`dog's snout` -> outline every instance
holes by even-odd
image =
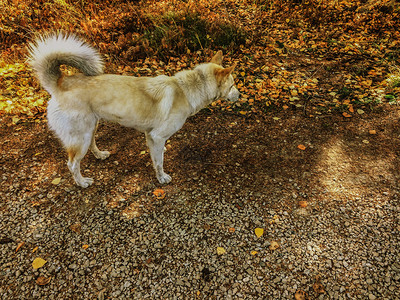
[[[229,93],[227,98],[229,98],[227,99],[233,102],[236,102],[239,98],[240,97],[240,93],[237,89],[236,87],[233,87]]]

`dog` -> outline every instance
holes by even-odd
[[[107,151],[100,151],[96,145],[95,134],[100,119],[118,123],[124,126],[134,128],[144,133],[158,181],[162,184],[168,184],[171,180],[171,176],[164,172],[163,165],[165,142],[182,127],[187,118],[217,99],[226,99],[237,102],[240,94],[234,84],[233,72],[236,65],[226,68],[222,67],[223,54],[220,50],[213,56],[210,62],[197,65],[194,69],[181,71],[172,76],[161,75],[156,77],[137,77],[112,74],[103,74],[103,60],[98,51],[80,38],[72,34],[58,33],[40,36],[28,45],[29,61],[41,84],[51,95],[47,108],[48,125],[61,141],[68,155],[68,167],[77,185],[86,188],[94,182],[92,178],[83,177],[80,171],[80,162],[89,149],[97,159],[105,159],[111,154]],[[69,76],[64,75],[60,68],[61,64],[77,68],[81,73]]]

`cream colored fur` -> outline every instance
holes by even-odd
[[[104,119],[144,132],[158,181],[162,184],[170,183],[171,177],[163,171],[164,146],[167,139],[182,127],[187,118],[218,98],[225,98],[235,102],[240,94],[235,87],[232,72],[234,67],[222,68],[222,52],[220,51],[207,63],[199,65],[192,70],[182,71],[173,76],[139,77],[102,74],[102,60],[97,51],[75,36],[51,35],[40,38],[30,45],[31,64],[36,71],[43,86],[48,90],[52,97],[48,104],[47,114],[49,125],[62,142],[69,156],[68,166],[77,184],[82,187],[88,187],[94,179],[82,177],[80,170],[80,161],[90,148],[96,158],[106,159],[111,153],[98,150],[94,137],[99,119]],[[68,64],[81,70],[83,74],[64,77],[59,68],[60,64]]]

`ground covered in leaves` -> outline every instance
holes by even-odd
[[[1,4],[0,118],[0,213],[0,293],[10,299],[21,297],[72,298],[164,298],[327,299],[396,299],[400,284],[399,197],[399,163],[400,135],[397,101],[399,93],[399,9],[396,1],[232,1],[138,1],[119,3],[112,1],[90,1],[84,5],[69,1],[6,1]],[[47,128],[45,110],[48,94],[40,88],[24,58],[26,43],[35,33],[54,29],[76,32],[100,49],[106,60],[106,72],[139,76],[170,75],[205,61],[219,48],[225,52],[225,65],[237,63],[236,83],[242,95],[235,105],[219,100],[192,118],[167,144],[165,169],[174,177],[171,184],[161,187],[155,179],[143,136],[133,130],[107,123],[100,124],[97,144],[112,154],[106,161],[98,161],[89,153],[82,162],[83,173],[95,179],[94,185],[87,189],[76,188],[69,174],[63,149]]]

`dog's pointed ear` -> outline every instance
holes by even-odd
[[[213,63],[220,65],[222,64],[223,56],[223,54],[221,50],[219,50],[212,58],[210,62]]]
[[[236,63],[234,63],[231,67],[218,69],[215,70],[215,76],[218,83],[219,84],[220,84],[227,79],[228,76],[232,73],[236,66]]]

